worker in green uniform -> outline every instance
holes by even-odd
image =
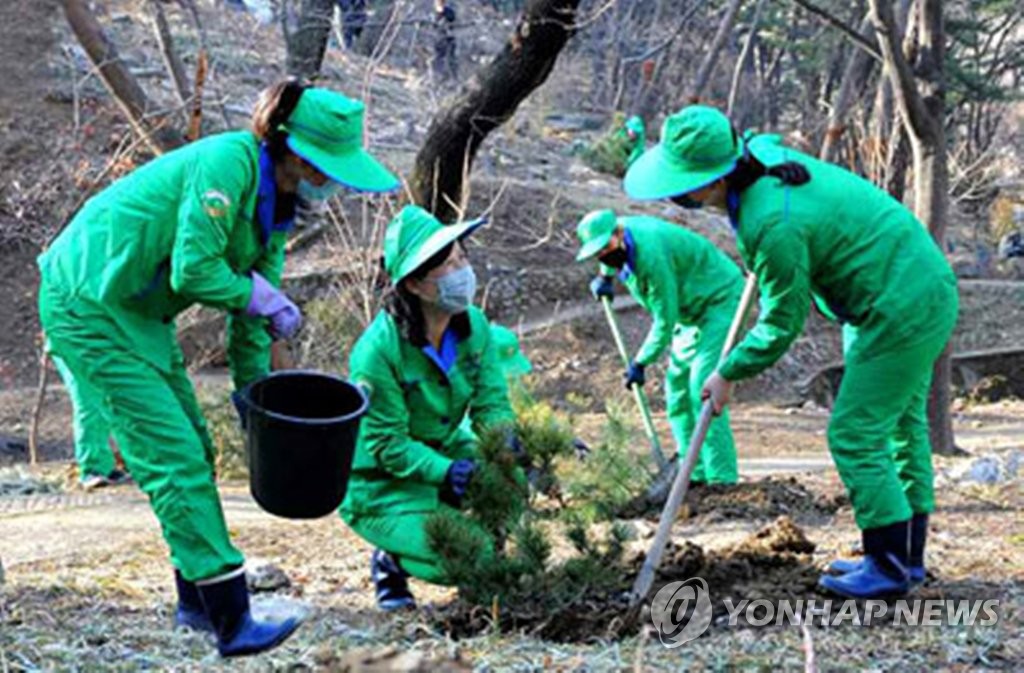
[[[645,368],[658,360],[672,346],[665,387],[667,412],[680,459],[684,459],[701,408],[701,390],[706,379],[715,372],[744,285],[738,266],[708,240],[684,228],[650,216],[617,217],[612,210],[598,210],[585,215],[576,229],[581,245],[576,261],[582,262],[597,258],[601,263],[601,270],[591,283],[591,291],[597,299],[613,297],[613,272],[653,319],[649,333],[626,371],[626,387],[645,384]],[[727,410],[712,422],[691,477],[693,483],[735,483],[738,477],[736,452]]]
[[[377,548],[371,558],[371,573],[379,606],[388,610],[416,605],[406,582],[409,575],[433,583],[448,583],[442,565],[428,544],[424,523],[441,508],[457,510],[474,474],[479,431],[515,423],[491,327],[483,312],[472,304],[477,281],[460,242],[482,223],[478,220],[445,226],[421,207],[408,205],[388,224],[384,245],[384,265],[392,286],[383,309],[357,341],[350,355],[350,379],[369,390],[370,406],[361,422],[346,499],[340,509],[342,519],[358,534]],[[509,450],[522,452],[513,432],[509,432]],[[461,423],[468,412],[473,429]]]
[[[667,198],[725,209],[736,232],[739,250],[747,267],[757,275],[762,300],[757,323],[704,385],[703,393],[720,413],[728,402],[734,382],[756,375],[776,362],[801,333],[812,296],[823,312],[843,322],[845,371],[828,430],[828,444],[850,497],[866,554],[861,562],[837,562],[832,569],[843,574],[823,576],[821,586],[840,595],[859,598],[902,593],[924,578],[924,549],[929,513],[935,508],[926,405],[933,363],[946,345],[956,320],[958,301],[956,279],[942,253],[923,225],[901,204],[869,182],[845,170],[782,146],[776,136],[738,135],[726,117],[712,107],[690,106],[665,120],[660,143],[644,154],[628,172],[623,185],[630,196],[641,199]]]
[[[297,621],[261,622],[251,616],[241,554],[230,541],[214,478],[214,449],[175,337],[175,316],[196,302],[228,313],[227,352],[236,390],[268,373],[272,338],[291,338],[302,323],[299,310],[280,289],[286,235],[293,221],[296,199],[321,200],[342,185],[367,192],[396,188],[397,179],[362,149],[364,104],[339,94],[288,80],[265,90],[254,111],[252,131],[227,132],[198,141],[153,160],[90,199],[41,258],[40,317],[54,355],[64,361],[76,381],[86,382],[105,402],[128,469],[149,498],[171,552],[179,598],[177,623],[214,632],[220,653],[228,657],[272,648],[293,633]]]
[[[79,480],[85,491],[107,486],[127,483],[132,480],[127,473],[117,467],[113,448],[111,444],[111,424],[102,398],[87,382],[76,380],[62,359],[51,354],[51,359],[61,378],[72,402],[74,447],[75,460],[79,470]]]

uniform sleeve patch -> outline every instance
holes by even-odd
[[[202,208],[205,213],[212,218],[222,218],[228,215],[231,205],[231,201],[229,197],[221,191],[214,189],[210,189],[203,194],[201,198]]]

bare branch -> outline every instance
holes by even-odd
[[[870,41],[864,37],[854,28],[824,9],[814,4],[808,0],[790,0],[794,3],[823,20],[830,25],[844,33],[849,40],[855,45],[869,54],[878,61],[882,61],[882,55]]]

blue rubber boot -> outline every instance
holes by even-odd
[[[176,568],[174,574],[178,598],[178,602],[175,617],[175,625],[203,632],[213,632],[213,627],[203,605],[199,592],[195,584],[184,579],[180,572]]]
[[[818,581],[821,588],[847,598],[864,599],[906,594],[910,587],[908,567],[909,559],[909,541],[910,521],[906,521],[862,531],[865,555],[858,568],[843,575],[825,575]]]
[[[274,648],[288,638],[300,624],[295,618],[289,618],[281,622],[267,622],[257,621],[251,616],[248,591],[244,571],[240,569],[226,575],[195,583],[217,638],[217,646],[221,656],[228,657],[259,653]]]
[[[828,572],[836,574],[845,574],[861,570],[864,561],[864,557],[856,559],[838,559],[833,561],[828,567]],[[907,567],[910,586],[915,587],[923,584],[926,578],[926,570],[924,566],[917,566],[911,565]]]
[[[390,554],[379,549],[375,549],[371,556],[371,578],[374,583],[378,605],[382,610],[389,611],[404,609],[412,609],[416,607],[416,602],[409,589],[407,580],[408,575]]]
[[[926,580],[926,569],[924,563],[924,554],[928,528],[929,514],[914,514],[910,524],[910,541],[908,563],[908,574],[911,587],[921,586]],[[828,571],[833,573],[844,574],[860,570],[863,563],[863,558],[858,559],[838,559],[829,564]]]

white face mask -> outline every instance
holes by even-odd
[[[322,186],[317,186],[304,179],[300,179],[297,188],[298,196],[305,201],[313,203],[325,201],[330,198],[338,194],[341,190],[341,184],[329,179]]]
[[[465,312],[472,303],[475,296],[477,281],[475,274],[471,265],[467,264],[442,276],[435,281],[438,291],[436,303],[445,312],[453,315]]]

